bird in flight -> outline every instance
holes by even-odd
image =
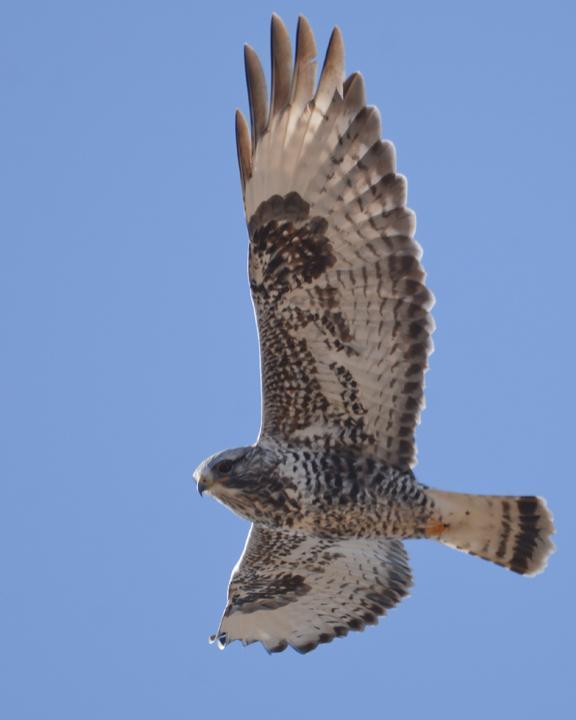
[[[237,152],[249,237],[249,281],[259,330],[263,417],[256,444],[219,452],[201,463],[194,474],[200,494],[207,493],[253,524],[242,555],[231,575],[225,612],[213,639],[222,647],[237,639],[246,644],[258,641],[271,653],[290,647],[303,652],[373,623],[408,594],[412,578],[403,539],[427,537],[528,576],[542,571],[552,550],[553,520],[544,500],[533,496],[489,496],[440,491],[419,483],[412,470],[416,461],[415,432],[423,405],[424,376],[431,350],[433,296],[426,286],[419,244],[414,240],[415,216],[406,206],[406,179],[396,172],[395,147],[381,137],[379,110],[366,104],[363,78],[356,72],[344,79],[343,39],[337,27],[332,33],[320,75],[316,84],[316,45],[307,19],[299,18],[294,62],[288,32],[275,14],[271,26],[271,96],[269,101],[262,67],[252,47],[244,47],[250,111],[250,128],[239,110],[236,115]]]

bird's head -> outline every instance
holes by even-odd
[[[241,514],[246,515],[246,506],[249,505],[250,498],[258,495],[263,485],[269,483],[272,474],[279,461],[273,454],[258,446],[249,446],[222,451],[213,455],[200,464],[194,472],[198,490],[201,495],[205,492]]]

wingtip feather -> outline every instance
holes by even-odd
[[[306,18],[301,15],[298,19],[294,74],[291,94],[292,102],[301,107],[311,99],[313,94],[316,74],[316,63],[317,49],[315,39],[311,28]]]
[[[248,124],[242,112],[237,108],[235,115],[235,125],[237,152],[240,173],[243,192],[246,184],[251,175],[252,170],[251,166],[252,162],[252,146]]]
[[[292,75],[292,56],[290,36],[286,27],[278,15],[273,12],[271,23],[271,56],[272,72],[271,95],[270,120],[287,106],[290,100],[290,94]]]
[[[250,112],[252,132],[252,144],[255,147],[259,139],[265,131],[267,123],[268,109],[267,92],[265,78],[263,69],[257,54],[250,45],[244,44],[244,56],[250,108]]]
[[[338,27],[334,27],[329,42],[324,63],[321,74],[315,99],[315,104],[325,111],[331,102],[335,92],[343,96],[344,66],[344,44],[342,34]]]
[[[354,72],[346,79],[343,85],[343,93],[345,102],[347,106],[359,109],[366,105],[366,96],[363,76],[358,72]]]

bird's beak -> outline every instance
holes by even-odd
[[[201,476],[197,483],[197,488],[200,495],[201,496],[202,496],[207,487],[207,483],[205,479]]]

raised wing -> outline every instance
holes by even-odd
[[[363,630],[367,624],[376,624],[379,617],[396,604],[406,595],[411,584],[411,576],[404,545],[398,540],[345,539],[337,541],[325,540],[253,524],[242,557],[233,571],[228,590],[228,602],[218,631],[211,639],[224,648],[230,641],[241,640],[245,645],[259,640],[269,652],[279,652],[290,646],[300,652],[308,652],[320,644],[345,635],[351,630]]]
[[[424,284],[425,275],[420,263],[421,249],[414,239],[415,215],[406,208],[406,180],[395,172],[395,155],[392,143],[380,140],[379,111],[366,106],[362,76],[354,73],[343,83],[343,46],[339,29],[333,31],[318,85],[315,89],[315,42],[305,18],[299,19],[295,63],[292,67],[289,36],[279,18],[272,17],[272,97],[268,106],[263,72],[255,52],[247,46],[245,54],[251,117],[251,134],[241,113],[237,113],[237,146],[250,240],[250,281],[260,335],[263,400],[262,439],[273,435],[285,441],[314,441],[333,446],[343,444],[367,450],[394,466],[408,467],[416,461],[414,434],[423,404],[423,378],[431,348],[433,297]]]

